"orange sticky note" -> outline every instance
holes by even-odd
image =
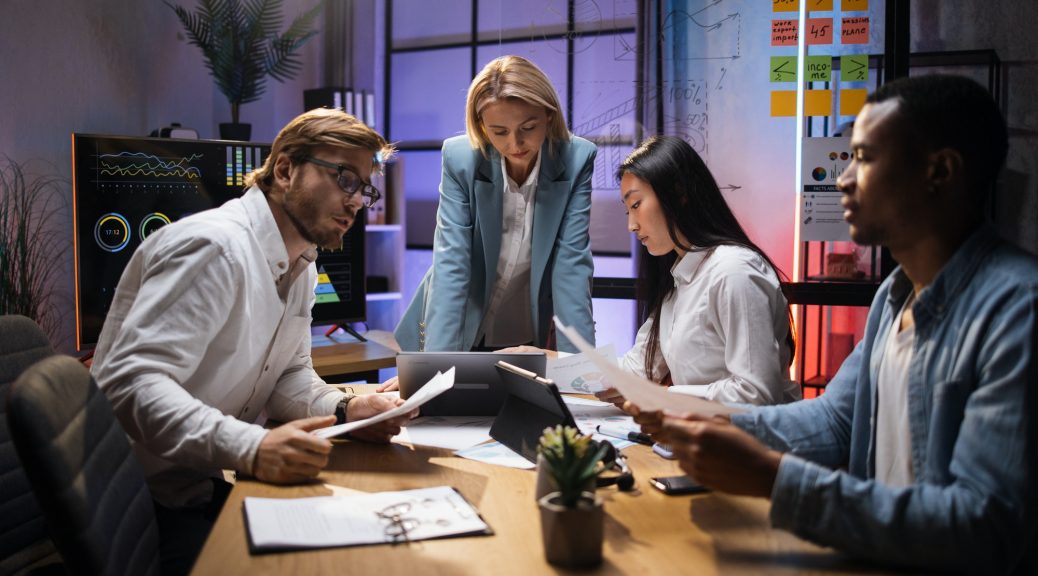
[[[796,90],[780,90],[771,92],[771,117],[796,116]]]
[[[806,90],[804,102],[805,116],[827,116],[831,113],[832,107],[832,90]]]
[[[808,0],[807,9],[809,11],[833,11],[833,0]]]
[[[805,116],[828,116],[831,112],[832,90],[806,90],[804,103],[805,109]],[[796,90],[778,90],[771,92],[771,117],[796,116]]]
[[[843,17],[841,27],[841,44],[864,44],[868,43],[869,37],[869,17],[865,16],[858,16],[854,17]]]
[[[796,46],[798,41],[798,28],[799,22],[796,20],[789,19],[785,20],[772,20],[772,25],[771,46]]]
[[[868,0],[842,0],[842,5],[841,7],[843,11],[864,11],[868,10],[869,4]]]
[[[825,45],[832,44],[833,36],[833,18],[808,18],[805,32],[807,45]]]
[[[774,12],[792,12],[799,11],[799,0],[772,0]]]
[[[840,91],[840,115],[845,116],[856,116],[864,106],[867,95],[867,89],[852,88],[845,88]]]

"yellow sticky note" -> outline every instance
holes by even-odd
[[[868,10],[869,4],[868,0],[842,0],[841,7],[843,11],[864,11]]]
[[[808,11],[833,11],[833,0],[808,0],[807,7]]]
[[[840,116],[856,116],[864,106],[867,95],[867,89],[853,88],[845,88],[840,91]]]
[[[796,116],[796,91],[792,90],[779,90],[771,92],[771,117]]]
[[[772,0],[774,12],[790,12],[799,11],[799,0]]]
[[[827,116],[831,113],[832,105],[832,90],[806,90],[804,103],[805,111],[805,116]]]

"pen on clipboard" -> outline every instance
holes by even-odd
[[[630,431],[623,428],[608,426],[610,425],[598,425],[596,428],[598,433],[610,437],[626,440],[645,445],[650,445],[654,444],[649,435],[640,432]]]

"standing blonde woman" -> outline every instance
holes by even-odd
[[[596,146],[568,132],[557,94],[544,73],[532,62],[517,56],[503,56],[488,63],[469,86],[466,107],[466,135],[447,139],[442,146],[442,175],[432,264],[394,334],[402,350],[465,351],[529,344],[547,348],[553,313],[591,342],[594,336],[590,288],[593,266],[589,237],[592,175]],[[557,349],[575,351],[573,346],[560,335]]]

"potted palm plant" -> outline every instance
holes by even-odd
[[[56,264],[67,248],[67,229],[59,219],[66,207],[61,179],[50,176],[34,176],[27,174],[22,165],[6,156],[0,168],[0,315],[17,314],[31,318],[47,333],[53,343],[57,343],[62,315],[56,299],[56,281],[63,270]]]
[[[313,22],[322,4],[318,5],[295,18],[284,33],[278,34],[283,22],[282,11],[283,0],[201,0],[196,10],[191,12],[180,6],[165,2],[178,16],[187,34],[188,42],[200,48],[207,66],[219,89],[227,98],[231,106],[231,123],[220,123],[221,138],[231,140],[250,140],[252,125],[239,123],[240,105],[258,100],[264,94],[267,75],[281,82],[294,78],[303,66],[295,52],[317,33],[313,28]]]
[[[558,426],[545,429],[538,447],[539,456],[545,466],[551,483],[558,490],[542,497],[539,502],[543,544],[547,560],[553,564],[569,567],[593,566],[601,562],[604,514],[601,499],[585,489],[603,470],[602,460],[608,447],[595,445],[589,436],[582,436],[575,428]]]

